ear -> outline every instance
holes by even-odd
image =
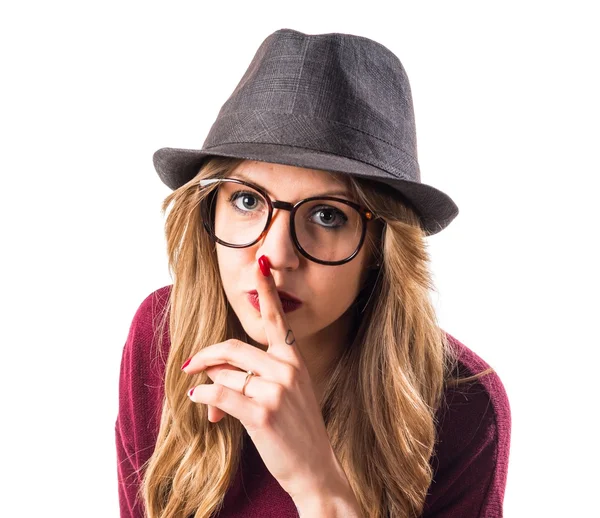
[[[379,220],[373,222],[371,242],[369,242],[369,265],[366,267],[370,270],[376,270],[380,268],[383,262],[383,244],[385,237],[386,224]]]
[[[374,291],[380,274],[380,266],[374,264],[364,269],[359,292],[352,305],[361,315],[364,312],[367,305],[371,300],[374,295]]]
[[[361,292],[373,283],[375,279],[379,274],[379,270],[381,269],[381,264],[379,261],[375,262],[378,259],[374,258],[376,259],[372,259],[371,264],[367,265],[363,271],[361,276],[360,289]]]

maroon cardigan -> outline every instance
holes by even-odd
[[[511,420],[510,406],[505,389],[497,374],[483,376],[480,381],[446,390],[448,404],[439,410],[438,444],[430,462],[434,470],[433,481],[428,492],[422,517],[427,518],[497,518],[502,516],[510,446]],[[118,464],[118,486],[121,517],[144,517],[143,505],[136,497],[141,478],[135,471],[152,455],[158,433],[163,395],[163,378],[165,365],[157,349],[155,331],[169,296],[170,286],[166,286],[149,295],[142,303],[134,316],[122,356],[119,390],[119,409],[115,427]],[[297,518],[298,514],[292,500],[268,471],[251,440],[246,435],[241,468],[226,495],[223,508],[216,518]],[[489,366],[477,355],[449,334],[450,343],[460,351],[460,376],[479,372]],[[162,356],[165,360],[170,346],[167,324],[164,339],[164,350]]]

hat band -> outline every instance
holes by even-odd
[[[292,146],[349,158],[372,165],[390,174],[391,178],[413,181],[420,181],[420,174],[417,160],[408,153],[379,138],[344,124],[320,118],[295,114],[259,111],[248,111],[219,116],[211,129],[203,146],[203,151],[210,152],[210,148],[230,144],[268,144]]]

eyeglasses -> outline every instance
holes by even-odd
[[[262,239],[268,231],[273,215],[274,208],[290,211],[290,231],[293,243],[302,255],[314,262],[326,265],[338,265],[346,263],[356,256],[364,243],[368,223],[376,217],[371,211],[351,201],[330,196],[310,197],[293,204],[288,202],[273,200],[260,188],[248,182],[236,179],[201,179],[200,188],[214,185],[215,189],[202,200],[201,209],[204,227],[213,240],[227,247],[238,248],[250,247]]]

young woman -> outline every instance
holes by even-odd
[[[161,149],[155,155],[155,166],[162,180],[175,191],[165,199],[167,244],[173,283],[147,296],[135,315],[123,353],[116,432],[121,516],[176,517],[501,517],[510,441],[510,407],[499,376],[478,356],[438,326],[430,298],[431,282],[425,238],[445,228],[459,212],[447,194],[420,182],[411,94],[401,62],[386,47],[366,38],[342,34],[309,35],[283,29],[267,37],[232,95],[223,107],[201,150]]]

